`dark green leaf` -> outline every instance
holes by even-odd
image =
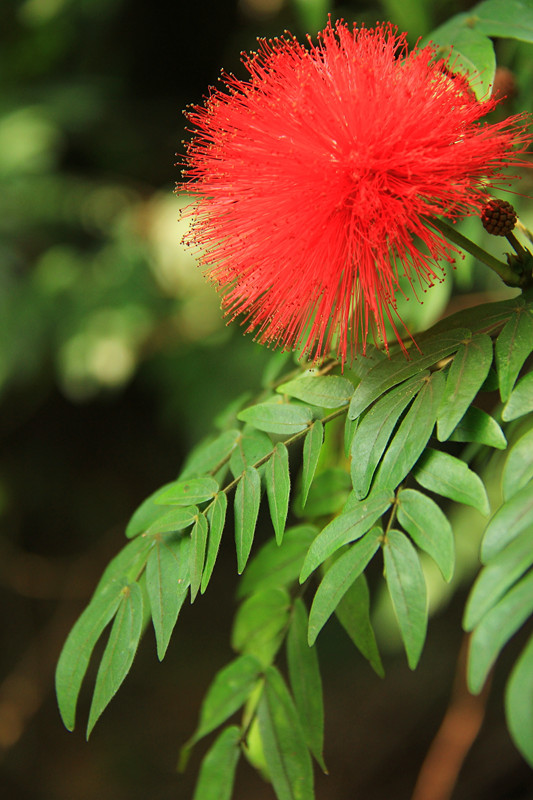
[[[500,599],[515,582],[533,563],[533,528],[528,528],[520,534],[488,563],[481,571],[473,586],[466,606],[463,624],[465,630],[470,631],[477,625],[482,618]]]
[[[474,442],[487,445],[499,449],[505,449],[507,446],[507,441],[501,428],[494,418],[477,407],[471,406],[467,411],[453,431],[449,439],[450,441],[465,442]]]
[[[221,733],[206,754],[202,762],[193,800],[231,800],[236,769],[240,753],[240,746],[241,732],[238,726],[230,726]]]
[[[345,419],[344,432],[344,452],[346,457],[349,458],[350,456],[352,442],[360,421],[360,417],[352,421],[347,415]]]
[[[278,800],[313,800],[314,796],[312,763],[292,699],[279,672],[273,667],[269,667],[265,674],[265,686],[258,707],[259,728],[269,775],[277,796]]]
[[[368,493],[373,475],[395,427],[402,413],[422,386],[430,372],[424,371],[419,375],[402,383],[380,398],[360,420],[359,426],[353,438],[351,448],[351,473],[354,490],[357,497],[362,500]]]
[[[206,560],[201,582],[201,593],[204,593],[211,577],[218,553],[221,539],[223,532],[225,523],[227,507],[227,496],[225,492],[218,492],[208,510],[209,533]]]
[[[476,695],[482,688],[488,674],[503,647],[533,612],[533,571],[531,571],[512,588],[491,610],[486,613],[472,635],[470,646],[467,675],[469,690]]]
[[[503,472],[502,481],[503,496],[505,501],[509,500],[521,489],[533,479],[533,430],[529,430],[526,434],[521,437],[513,446],[507,458]]]
[[[363,536],[374,524],[381,515],[389,508],[393,501],[393,497],[390,492],[373,492],[363,501],[356,501],[349,510],[346,510],[325,527],[312,544],[305,559],[300,576],[300,582],[304,582],[315,569],[342,546]]]
[[[313,645],[320,631],[329,618],[348,589],[364,570],[378,549],[383,533],[381,527],[375,527],[367,533],[355,544],[342,554],[326,572],[315,594],[310,613],[308,639],[309,645]]]
[[[303,454],[302,477],[302,507],[304,507],[306,502],[310,486],[313,480],[320,453],[324,438],[324,431],[322,423],[317,419],[310,427],[304,441]]]
[[[250,428],[244,431],[235,448],[230,459],[230,468],[235,479],[239,477],[248,466],[253,466],[263,458],[267,456],[272,452],[273,446],[272,441],[266,433]]]
[[[287,639],[287,659],[290,682],[295,702],[296,708],[307,744],[323,771],[327,772],[323,759],[324,715],[321,677],[316,648],[308,645],[307,638],[308,618],[306,609],[302,600],[297,598],[293,606],[292,617]]]
[[[330,467],[319,473],[314,479],[309,492],[305,508],[301,504],[301,497],[297,496],[293,505],[293,511],[296,516],[307,518],[325,516],[338,513],[345,503],[352,489],[350,476],[344,468],[336,467]]]
[[[490,521],[484,535],[481,548],[481,559],[484,564],[490,560],[508,544],[522,531],[533,523],[533,484],[528,483],[499,508]]]
[[[150,526],[153,523],[165,513],[161,506],[156,502],[158,498],[166,493],[175,483],[168,483],[149,496],[137,509],[132,516],[126,528],[125,534],[127,538],[132,538],[146,531]]]
[[[436,372],[426,380],[401,423],[384,456],[375,479],[375,490],[394,490],[405,477],[417,461],[424,449],[433,431],[438,407],[444,391],[445,381],[442,373]]]
[[[352,383],[346,378],[340,376],[322,375],[324,376],[303,375],[281,385],[276,388],[278,392],[294,397],[312,405],[327,408],[337,408],[348,403],[354,391]]]
[[[141,588],[136,582],[123,587],[121,600],[111,630],[108,642],[104,651],[98,672],[90,711],[87,729],[88,738],[96,722],[110,701],[116,693],[130,670],[141,635],[143,623],[143,600]]]
[[[337,606],[335,612],[339,621],[355,645],[380,677],[384,677],[384,671],[375,636],[370,620],[370,597],[367,582],[363,573],[348,589]]]
[[[471,336],[470,331],[464,327],[455,330],[445,331],[421,341],[421,352],[416,351],[411,354],[410,360],[406,360],[405,355],[401,352],[377,364],[367,375],[356,388],[349,410],[349,415],[352,420],[360,415],[369,405],[384,394],[387,390],[418,373],[456,351],[460,344]]]
[[[396,530],[390,530],[387,534],[383,548],[386,580],[393,607],[398,621],[410,668],[414,670],[419,660],[425,639],[427,626],[427,608],[426,585],[417,552],[405,534]]]
[[[194,449],[188,458],[182,471],[179,477],[180,481],[188,478],[200,476],[212,471],[216,471],[219,466],[224,460],[228,460],[240,437],[240,432],[236,429],[225,431],[212,440],[200,443],[198,447]]]
[[[533,319],[528,309],[524,307],[514,314],[504,327],[496,340],[495,357],[498,374],[502,402],[506,403],[509,398],[523,363],[533,349]]]
[[[276,654],[283,639],[289,619],[290,605],[290,596],[286,589],[278,586],[261,590],[248,597],[241,605],[235,617],[232,635],[232,646],[236,651],[253,655],[265,666],[271,663]]]
[[[512,392],[507,403],[503,409],[502,414],[503,421],[510,421],[525,415],[533,411],[533,372],[530,372],[521,378]]]
[[[181,481],[177,481],[170,486],[166,491],[158,496],[155,502],[160,505],[172,505],[185,506],[197,504],[210,499],[219,491],[218,483],[213,478],[206,476],[207,477],[192,478]]]
[[[455,563],[455,550],[453,533],[450,523],[438,505],[429,497],[415,490],[405,489],[398,494],[398,520],[419,547],[430,555],[439,567],[445,580],[449,581],[452,577]]]
[[[208,532],[208,523],[205,514],[199,514],[191,532],[191,543],[189,557],[190,585],[191,589],[191,604],[195,600],[201,584],[205,560]]]
[[[238,419],[250,423],[258,430],[271,433],[289,436],[305,430],[312,421],[313,414],[310,408],[305,406],[279,402],[265,402],[246,408],[238,414]]]
[[[239,575],[243,572],[249,556],[255,532],[261,496],[261,483],[258,471],[253,467],[247,467],[243,473],[235,493],[234,505],[235,511],[235,535],[238,569]]]
[[[428,490],[478,509],[482,514],[487,515],[490,511],[487,494],[483,483],[477,474],[470,470],[465,462],[446,453],[427,448],[413,470],[413,474],[418,483]]]
[[[433,338],[440,334],[445,333],[454,329],[467,327],[473,334],[490,332],[500,328],[517,311],[525,307],[525,302],[523,296],[518,296],[509,300],[481,304],[475,307],[469,307],[443,318],[427,331],[417,336],[417,341],[421,341],[423,347],[426,337]]]
[[[275,586],[287,586],[298,579],[305,555],[311,543],[317,534],[316,528],[310,525],[301,525],[287,529],[281,547],[272,538],[262,547],[254,558],[249,563],[239,583],[238,590],[238,596],[243,597],[251,592]]]
[[[281,544],[283,537],[288,510],[290,490],[290,479],[288,453],[286,446],[279,441],[275,447],[273,455],[265,467],[265,480],[270,513],[277,543]]]
[[[439,440],[445,441],[450,435],[462,418],[480,389],[487,375],[492,362],[493,352],[491,338],[486,334],[479,334],[460,346],[455,355],[447,376],[446,387],[438,410],[437,433]]]
[[[533,716],[531,712],[533,705],[533,638],[532,636],[515,664],[506,688],[505,702],[507,723],[511,734],[517,747],[532,768],[533,766]]]
[[[156,637],[158,658],[162,660],[166,652],[170,638],[188,590],[190,584],[189,571],[189,557],[190,541],[188,537],[165,537],[159,536],[154,538],[154,544],[149,556],[146,567],[146,586],[151,608],[151,613]]]

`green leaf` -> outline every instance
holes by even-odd
[[[507,446],[507,441],[501,428],[494,418],[477,407],[471,406],[467,411],[453,431],[449,439],[450,441],[463,442],[474,442],[487,445],[499,449],[505,449]]]
[[[444,58],[451,56],[454,72],[459,72],[469,77],[472,89],[479,99],[486,97],[492,86],[496,65],[494,48],[490,39],[480,31],[472,28],[465,28],[454,23],[453,17],[450,22],[442,26],[431,34],[432,41],[439,45],[438,56]]]
[[[283,443],[277,442],[273,455],[267,464],[265,470],[265,480],[270,513],[277,543],[281,544],[283,538],[288,510],[290,490],[290,479],[288,453],[287,447]]]
[[[427,609],[426,586],[417,552],[405,534],[396,530],[390,530],[387,534],[383,547],[386,580],[389,592],[406,651],[409,667],[414,670],[419,660],[425,639],[427,626]]]
[[[491,37],[515,38],[522,41],[533,42],[533,9],[529,0],[486,0],[473,8],[468,14],[469,19],[473,18],[476,29]]]
[[[74,730],[76,706],[83,679],[86,673],[93,650],[102,633],[113,617],[121,601],[121,585],[115,585],[111,588],[108,584],[109,589],[94,596],[73,627],[64,645],[57,665],[55,678],[57,699],[61,716],[64,724],[68,730]]]
[[[491,519],[486,529],[481,546],[481,559],[484,564],[489,561],[518,535],[522,531],[533,523],[533,485],[528,483],[501,506]]]
[[[205,560],[208,532],[208,522],[205,514],[199,514],[191,532],[189,560],[190,581],[191,593],[191,603],[194,601],[200,588]]]
[[[239,726],[230,726],[219,735],[204,757],[202,762],[193,800],[231,800],[236,769],[240,753],[241,732]]]
[[[492,666],[495,662],[500,652],[508,641],[533,612],[533,571],[531,571],[512,588],[491,610],[486,613],[472,635],[470,646],[467,673],[468,685],[471,692],[475,694],[480,692]]]
[[[110,634],[108,642],[104,651],[98,672],[90,711],[87,729],[87,739],[93,729],[96,722],[120,687],[131,667],[142,631],[143,623],[143,604],[142,591],[138,583],[132,583],[123,588],[121,599]]]
[[[218,553],[221,539],[223,532],[225,523],[227,507],[227,496],[225,492],[218,492],[207,512],[208,517],[209,529],[207,552],[205,565],[202,577],[200,589],[202,594],[204,593],[211,577]]]
[[[151,613],[156,637],[158,658],[162,660],[166,652],[171,636],[190,584],[189,571],[189,557],[190,541],[188,537],[161,537],[156,537],[146,565],[146,586],[151,608]]]
[[[238,414],[238,419],[251,424],[260,431],[289,436],[305,430],[313,420],[313,413],[310,407],[280,402],[265,402],[246,408]]]
[[[271,663],[277,652],[283,640],[288,622],[291,603],[289,594],[286,589],[278,586],[261,590],[248,597],[240,606],[235,617],[232,635],[232,646],[236,651],[255,656],[265,668]]]
[[[424,371],[422,373],[392,389],[376,402],[362,418],[353,438],[351,448],[351,474],[355,495],[362,500],[368,493],[374,472],[386,447],[399,418],[407,406],[422,386],[430,372]]]
[[[438,410],[437,429],[437,436],[440,441],[446,441],[464,415],[483,384],[490,368],[493,356],[492,339],[486,334],[479,334],[460,346],[453,360],[447,376],[446,387]]]
[[[371,666],[380,677],[384,677],[384,671],[375,636],[370,620],[370,598],[367,581],[363,573],[348,589],[340,601],[335,610],[337,618],[355,645],[366,659],[370,662]]]
[[[329,467],[320,472],[314,479],[307,498],[305,509],[301,504],[301,497],[297,496],[293,505],[293,511],[296,516],[307,518],[326,516],[338,513],[341,508],[343,508],[352,489],[350,476],[344,468],[338,467]]]
[[[438,409],[445,387],[445,383],[443,373],[436,372],[426,380],[401,423],[384,456],[375,479],[375,489],[385,489],[394,490],[405,477],[416,463],[424,449],[433,431]]]
[[[136,537],[130,542],[113,558],[104,571],[96,588],[93,597],[101,593],[110,591],[114,593],[120,592],[126,584],[137,580],[144,568],[150,551],[153,545],[152,537]]]
[[[146,531],[146,536],[151,536],[163,533],[180,532],[193,524],[198,514],[198,510],[197,506],[188,506],[175,508],[165,513],[161,514],[162,509],[159,505],[160,516],[150,525]]]
[[[319,633],[348,589],[364,570],[378,549],[383,533],[381,527],[375,527],[367,533],[338,558],[325,574],[315,594],[310,613],[308,639],[310,646],[314,644]]]
[[[474,584],[466,605],[463,626],[466,631],[472,630],[482,618],[500,599],[516,581],[533,563],[533,529],[529,528],[520,534],[488,563],[481,571]]]
[[[417,546],[429,554],[438,566],[445,580],[450,582],[455,564],[455,549],[453,532],[450,523],[440,508],[432,499],[416,490],[406,489],[398,493],[398,520],[415,542]]]
[[[413,475],[419,484],[429,490],[453,500],[477,508],[482,514],[487,515],[490,511],[487,494],[481,478],[469,468],[465,462],[446,453],[427,448],[413,470]]]
[[[324,715],[322,685],[317,653],[316,648],[308,646],[307,638],[308,618],[305,606],[301,599],[297,598],[293,606],[291,622],[287,639],[287,659],[290,683],[298,715],[307,744],[323,771],[327,772],[323,758],[324,722]]]
[[[179,479],[182,480],[193,477],[197,477],[216,470],[223,461],[228,459],[236,446],[240,436],[240,431],[235,429],[225,431],[214,439],[202,442],[194,449],[188,458],[183,469],[180,474]]]
[[[313,800],[314,796],[312,763],[292,699],[280,674],[275,667],[269,667],[265,673],[265,685],[257,710],[260,734],[269,775],[278,800]]]
[[[310,427],[304,441],[303,454],[302,477],[302,507],[305,506],[310,486],[313,480],[324,438],[324,429],[322,423],[317,419]]]
[[[261,481],[258,471],[253,467],[247,467],[243,473],[235,493],[234,503],[235,513],[235,538],[237,555],[238,571],[240,575],[245,568],[251,549],[256,527],[261,495]]]
[[[515,443],[509,453],[504,468],[502,478],[502,487],[504,500],[508,501],[521,489],[533,479],[533,430],[530,430]]]
[[[418,373],[456,351],[459,346],[472,335],[466,327],[449,331],[445,330],[437,335],[422,339],[420,345],[422,352],[412,352],[410,360],[406,360],[405,355],[401,352],[397,353],[389,359],[380,362],[374,367],[370,371],[357,387],[353,396],[349,411],[349,417],[354,420],[372,403],[384,394],[387,390]]]
[[[126,528],[125,534],[127,538],[133,538],[146,531],[156,520],[162,516],[165,512],[156,501],[161,496],[165,494],[175,483],[169,483],[160,488],[146,499],[143,502],[136,510],[132,516]]]
[[[220,490],[217,481],[212,478],[208,477],[192,478],[175,482],[163,493],[158,496],[155,502],[160,505],[174,505],[183,506],[194,505],[210,499]]]
[[[282,384],[277,387],[277,391],[315,406],[326,408],[337,408],[347,404],[355,391],[353,385],[347,378],[331,375],[322,376],[304,375]]]
[[[524,308],[517,311],[506,324],[496,340],[495,357],[499,380],[500,394],[503,403],[507,402],[524,361],[533,350],[533,319],[528,309]]]
[[[506,687],[505,703],[507,723],[511,734],[517,747],[532,768],[533,766],[533,716],[531,712],[533,705],[533,635],[516,662]]]
[[[238,585],[238,596],[243,597],[250,593],[277,586],[288,586],[297,580],[303,563],[304,558],[311,543],[317,534],[316,528],[310,525],[301,525],[287,529],[281,547],[272,538],[261,548],[257,554],[249,563]]]
[[[238,478],[247,467],[253,466],[272,452],[273,446],[272,441],[266,433],[251,428],[244,431],[233,452],[230,459],[230,468],[234,478]]]
[[[360,419],[359,417],[354,420],[349,419],[347,415],[345,419],[344,432],[344,452],[346,457],[349,458],[350,456],[352,441],[358,427]]]
[[[393,498],[390,492],[372,492],[365,500],[354,503],[350,510],[346,510],[325,527],[313,542],[306,556],[300,575],[300,582],[303,583],[315,569],[342,546],[363,536],[392,504]]]
[[[502,419],[505,421],[510,421],[518,418],[533,411],[533,372],[529,372],[519,380],[511,394],[508,401],[502,411]]]

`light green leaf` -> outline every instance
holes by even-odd
[[[256,527],[261,495],[261,481],[258,471],[253,467],[247,467],[243,473],[235,493],[234,505],[235,511],[235,538],[237,555],[238,571],[240,575],[245,568],[251,549]]]
[[[454,357],[446,379],[446,387],[438,411],[437,434],[439,441],[446,441],[464,415],[483,384],[490,368],[493,356],[492,339],[486,334],[478,334],[466,343],[461,345]]]
[[[496,340],[495,357],[499,380],[501,398],[503,403],[507,402],[524,361],[533,350],[533,319],[528,309],[524,308],[516,312],[506,324]]]
[[[236,429],[225,431],[212,440],[202,442],[191,452],[179,477],[180,481],[193,477],[197,477],[216,470],[223,461],[228,459],[236,445],[240,437],[240,432]]]
[[[88,721],[87,734],[88,738],[96,722],[110,701],[116,693],[130,670],[141,635],[143,624],[143,604],[142,591],[138,583],[132,583],[123,588],[120,603],[111,630],[108,642],[104,651],[98,672]]]
[[[453,533],[450,523],[440,508],[432,499],[416,490],[406,489],[398,493],[398,520],[414,541],[417,546],[429,554],[438,566],[445,580],[450,582],[455,564],[455,550]]]
[[[519,535],[490,561],[481,571],[474,584],[467,602],[463,622],[463,626],[466,631],[470,631],[479,623],[482,618],[500,599],[516,581],[533,563],[533,528],[528,528]]]
[[[371,666],[380,677],[384,677],[384,671],[375,636],[370,620],[370,596],[364,572],[348,589],[335,609],[335,613],[341,624],[355,645],[366,659],[370,662]]]
[[[533,411],[533,372],[529,372],[519,380],[511,394],[508,401],[502,411],[502,419],[505,421],[510,421],[525,415]]]
[[[244,430],[230,458],[230,468],[234,478],[238,478],[247,467],[253,466],[273,451],[273,445],[271,440],[267,434],[250,427]],[[265,468],[261,466],[261,471]]]
[[[225,492],[218,492],[207,512],[208,517],[209,529],[207,552],[205,565],[202,577],[200,589],[202,594],[204,593],[211,577],[218,553],[221,539],[223,532],[225,523],[227,507],[227,496]]]
[[[104,571],[92,596],[95,597],[101,593],[111,591],[111,593],[120,592],[126,584],[137,580],[144,568],[153,543],[152,537],[141,536],[132,540],[113,558]]]
[[[510,732],[517,747],[531,767],[533,767],[533,715],[530,711],[533,707],[533,635],[516,662],[506,687],[505,704],[507,722]]]
[[[146,536],[151,536],[163,533],[180,532],[193,524],[198,514],[198,510],[197,506],[193,506],[177,507],[165,513],[161,514],[162,509],[159,505],[160,516],[150,525],[146,531]]]
[[[487,563],[508,544],[522,531],[533,524],[533,485],[528,483],[501,506],[491,519],[486,529],[481,546],[481,559],[483,563]]]
[[[288,453],[286,446],[279,441],[275,447],[273,455],[266,465],[265,472],[265,480],[270,513],[277,543],[281,544],[283,538],[288,510],[290,490],[290,479]]]
[[[319,633],[348,589],[365,569],[379,547],[383,533],[381,527],[375,527],[367,533],[355,544],[342,554],[326,572],[315,594],[310,613],[308,639],[310,646],[314,644]]]
[[[402,421],[385,454],[375,478],[375,490],[394,490],[406,476],[418,460],[426,445],[433,431],[438,409],[445,387],[444,377],[441,372],[436,372],[429,378],[425,379],[424,384],[418,393],[410,408]]]
[[[190,584],[189,573],[189,555],[190,541],[188,537],[165,537],[160,536],[154,538],[154,544],[149,556],[146,567],[146,586],[150,604],[154,629],[156,637],[158,658],[162,660],[166,652],[171,636]]]
[[[470,646],[467,673],[468,686],[471,692],[475,694],[480,692],[492,666],[495,662],[500,652],[508,641],[529,617],[533,612],[533,571],[531,571],[512,588],[491,610],[486,613],[472,635]]]
[[[194,601],[200,588],[205,560],[208,532],[208,522],[205,514],[199,514],[191,532],[189,559],[190,582],[191,594],[191,603]]]
[[[344,432],[344,452],[346,457],[349,458],[350,456],[352,441],[357,429],[361,418],[359,416],[356,420],[351,420],[347,415],[345,419]]]
[[[312,765],[309,753],[292,699],[280,674],[275,667],[269,667],[265,673],[265,685],[258,707],[258,715],[259,729],[270,779],[273,785],[278,800],[314,800],[313,775]]]
[[[449,439],[450,441],[465,442],[474,442],[487,445],[499,449],[505,449],[507,446],[507,441],[501,428],[494,418],[479,408],[471,406],[467,411],[453,431]]]
[[[307,744],[323,771],[327,772],[323,758],[324,722],[324,715],[322,685],[316,647],[309,647],[307,639],[308,618],[305,606],[301,599],[297,598],[293,606],[291,622],[287,639],[287,660],[290,683],[298,715]]]
[[[344,467],[329,467],[320,472],[314,479],[310,489],[304,509],[301,503],[301,496],[296,496],[293,506],[293,511],[296,516],[303,517],[307,519],[336,514],[343,508],[352,489],[350,476]]]
[[[530,0],[486,0],[473,8],[467,15],[469,19],[473,19],[476,29],[491,37],[514,38],[522,41],[533,42],[533,10]]]
[[[172,505],[185,506],[194,505],[210,499],[220,490],[217,481],[210,477],[206,476],[204,477],[187,479],[182,481],[177,481],[169,486],[164,493],[159,494],[155,502],[160,505]]]
[[[466,28],[460,25],[454,24],[454,17],[450,22],[442,26],[431,34],[432,41],[439,46],[437,53],[438,57],[444,58],[451,57],[450,65],[453,71],[466,75],[470,80],[471,88],[479,99],[485,98],[489,95],[495,74],[496,62],[493,44],[490,39],[479,30],[472,28]]]
[[[405,534],[396,530],[390,530],[387,534],[383,547],[387,586],[403,640],[410,668],[414,670],[419,660],[425,639],[427,626],[427,608],[426,585],[417,552]]]
[[[487,494],[483,483],[479,476],[470,469],[465,462],[447,453],[437,451],[431,448],[427,448],[413,470],[413,475],[419,484],[429,490],[453,500],[477,508],[482,514],[487,515],[490,511]]]
[[[247,422],[260,431],[289,436],[305,430],[313,420],[313,411],[306,406],[284,403],[265,402],[246,408],[238,414],[238,419]]]
[[[320,420],[316,420],[310,427],[304,441],[303,454],[302,477],[302,507],[305,506],[310,486],[313,480],[324,438],[324,431],[323,426]]]
[[[315,406],[326,408],[337,408],[347,404],[352,396],[354,391],[353,384],[344,377],[332,375],[315,376],[309,375],[304,375],[282,384],[277,387],[277,391]]]
[[[291,605],[289,592],[284,588],[278,586],[261,590],[249,596],[240,606],[235,617],[232,635],[232,646],[236,651],[255,656],[265,668],[272,662],[283,640],[288,623]]]
[[[424,371],[420,374],[394,388],[377,401],[364,416],[360,417],[360,422],[352,441],[351,450],[351,474],[355,495],[362,500],[368,493],[374,472],[388,443],[394,429],[402,413],[422,386],[429,375],[429,371]]]
[[[394,499],[390,492],[372,492],[365,500],[354,503],[350,510],[344,512],[329,523],[315,539],[310,548],[306,557],[301,571],[300,582],[304,582],[314,570],[341,547],[362,537],[374,524],[377,520],[390,506]]]
[[[460,344],[471,336],[470,330],[462,327],[451,331],[445,330],[437,335],[426,338],[420,337],[421,352],[417,351],[412,352],[410,360],[406,360],[405,356],[402,351],[396,354],[389,359],[381,361],[374,367],[370,371],[357,387],[351,402],[349,413],[350,419],[355,419],[372,403],[384,394],[387,390],[418,373],[456,351]]]
[[[156,501],[159,497],[165,494],[175,483],[168,483],[161,487],[146,499],[143,502],[136,510],[129,521],[125,532],[126,538],[133,538],[144,532],[159,518],[166,513]]]
[[[219,735],[204,757],[202,762],[193,800],[231,800],[236,769],[240,753],[241,729],[237,726],[230,726]]]
[[[529,430],[526,434],[521,437],[513,446],[508,455],[503,472],[502,481],[503,496],[505,501],[509,500],[521,489],[533,479],[533,430]]]

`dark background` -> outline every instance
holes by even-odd
[[[199,746],[184,777],[175,773],[178,750],[195,726],[200,701],[216,669],[232,658],[228,642],[234,605],[235,569],[230,535],[208,594],[184,610],[164,663],[158,664],[151,629],[144,637],[131,673],[87,743],[83,740],[90,690],[82,692],[77,730],[71,734],[62,728],[53,693],[53,673],[60,647],[110,557],[122,547],[124,526],[137,504],[176,474],[190,446],[211,430],[213,416],[234,396],[256,386],[269,354],[221,320],[213,290],[205,286],[190,255],[180,246],[179,201],[171,192],[180,172],[173,165],[185,134],[182,108],[201,99],[222,68],[240,73],[239,51],[253,48],[256,37],[280,35],[286,27],[298,35],[324,27],[327,13],[370,23],[389,18],[415,38],[473,3],[413,1],[324,5],[320,0],[260,0],[154,3],[133,0],[3,0],[0,38],[0,549],[0,796],[15,800],[120,800],[190,798],[203,747]],[[460,621],[466,591],[459,585],[444,614],[434,617],[420,668],[413,675],[395,645],[385,655],[386,681],[377,678],[335,626],[322,636],[321,649],[326,699],[326,759],[332,775],[317,777],[317,797],[338,800],[410,797],[420,766],[447,706],[461,642]],[[511,744],[503,720],[501,688],[513,656],[513,646],[496,674],[483,731],[463,766],[454,798],[533,798],[530,772]],[[531,67],[521,48],[505,45],[501,55],[515,64],[520,80],[513,104],[530,109],[529,82]],[[243,763],[234,795],[237,800],[273,798],[271,788]],[[460,292],[485,292],[488,284],[466,267],[455,288]],[[450,286],[440,291],[444,307]]]

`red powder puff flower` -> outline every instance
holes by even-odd
[[[350,30],[344,22],[330,23],[307,48],[291,37],[260,42],[259,52],[243,58],[250,79],[245,81],[223,74],[224,91],[213,90],[203,105],[194,107],[187,113],[195,134],[186,152],[184,182],[177,187],[198,197],[192,208],[192,232],[188,241],[202,248],[201,262],[223,294],[223,307],[232,319],[242,312],[247,331],[255,331],[258,340],[287,348],[299,347],[314,359],[334,348],[343,364],[360,344],[364,352],[369,329],[378,340],[385,341],[385,317],[394,325],[399,277],[406,276],[412,285],[431,286],[440,273],[435,260],[443,258],[451,262],[454,249],[430,223],[434,214],[454,219],[479,212],[487,202],[487,190],[502,183],[504,168],[523,163],[518,157],[529,143],[522,116],[490,125],[477,122],[498,103],[493,98],[478,102],[466,80],[454,74],[449,62],[435,61],[432,46],[408,51],[406,37],[388,24]]]

